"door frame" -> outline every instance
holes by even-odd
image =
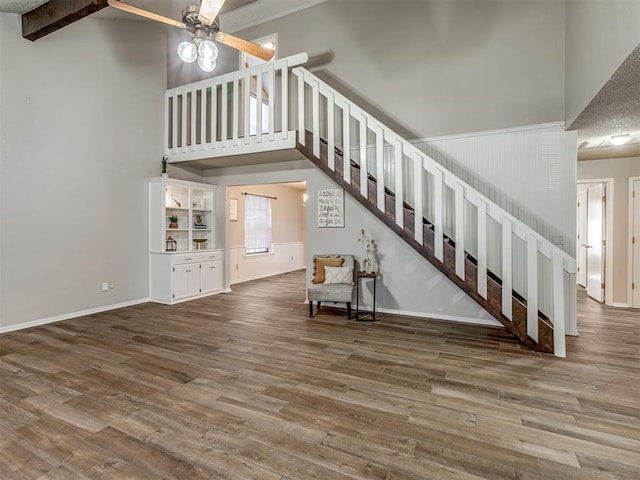
[[[613,306],[613,265],[614,235],[613,220],[614,178],[583,178],[577,180],[577,184],[588,184],[601,183],[605,185],[605,194],[606,198],[605,207],[605,238],[606,242],[604,259],[605,263],[605,294],[604,305]],[[576,232],[576,245],[577,243],[577,230]],[[577,261],[577,251],[576,253],[576,263]]]
[[[629,187],[628,198],[629,202],[628,207],[628,258],[627,256],[629,266],[628,271],[628,287],[627,306],[631,308],[640,308],[640,306],[633,306],[633,291],[632,287],[633,279],[633,265],[632,261],[633,257],[633,226],[634,222],[633,213],[634,200],[633,193],[633,185],[634,181],[640,181],[640,176],[633,177],[629,177]],[[638,288],[640,288],[639,284]]]

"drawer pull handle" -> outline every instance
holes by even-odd
[[[184,261],[188,261],[192,260],[192,258],[185,258]]]

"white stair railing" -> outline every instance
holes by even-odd
[[[403,200],[414,208],[413,228],[415,241],[424,246],[423,217],[428,216],[433,228],[435,258],[444,263],[444,247],[447,235],[455,241],[455,275],[465,281],[465,232],[467,236],[467,251],[474,250],[477,263],[476,293],[486,300],[488,296],[488,256],[499,243],[500,272],[493,271],[502,281],[501,314],[512,321],[512,289],[514,274],[519,269],[527,272],[526,291],[518,293],[527,300],[527,335],[538,342],[538,309],[548,316],[554,327],[554,354],[565,357],[565,325],[572,310],[568,305],[567,276],[575,275],[576,263],[574,259],[466,183],[355,104],[302,67],[293,68],[298,93],[289,80],[289,69],[305,63],[309,55],[303,53],[169,90],[165,93],[164,149],[170,162],[255,151],[283,140],[294,146],[293,130],[297,126],[299,142],[305,146],[307,129],[312,132],[312,152],[319,158],[321,138],[326,139],[329,169],[336,171],[335,147],[343,151],[342,175],[345,183],[352,184],[350,162],[354,161],[360,165],[360,195],[369,198],[368,174],[376,177],[376,206],[379,211],[393,216],[398,227],[406,229]],[[386,188],[396,193],[391,211],[386,211]],[[514,261],[514,250],[524,248],[524,262]],[[475,224],[463,221],[471,206],[476,218]],[[539,286],[551,285],[552,299],[546,298]],[[449,211],[454,213],[452,225],[445,222]],[[290,110],[296,117],[290,120]],[[491,235],[498,228],[499,235]]]
[[[417,242],[423,245],[423,208],[425,195],[429,197],[429,204],[433,206],[434,254],[439,261],[444,262],[444,237],[443,224],[444,210],[443,193],[446,186],[454,192],[455,225],[452,237],[456,245],[455,274],[465,280],[465,233],[464,210],[466,204],[474,206],[477,217],[476,245],[477,253],[477,294],[487,300],[487,280],[488,224],[490,219],[498,225],[501,231],[502,272],[494,272],[500,276],[502,283],[501,313],[512,321],[512,280],[515,268],[527,268],[527,292],[520,292],[527,301],[527,335],[538,343],[538,309],[542,310],[550,319],[554,327],[554,355],[566,357],[565,330],[567,310],[565,286],[565,275],[575,275],[577,265],[574,259],[466,183],[444,168],[428,156],[301,66],[293,69],[298,85],[298,141],[305,146],[307,129],[311,131],[313,140],[312,149],[314,155],[320,158],[320,137],[327,139],[329,169],[336,170],[334,147],[341,148],[344,155],[342,173],[345,182],[351,184],[351,151],[360,152],[353,159],[360,167],[360,194],[368,199],[368,173],[376,176],[377,208],[384,213],[394,214],[397,225],[405,229],[403,199],[414,208],[414,235]],[[550,311],[544,312],[540,306],[538,286],[541,281],[552,285],[553,296]],[[385,148],[392,148],[395,176],[391,185],[385,185],[383,162]],[[513,243],[514,235],[526,245],[525,265],[514,264]],[[395,195],[393,212],[385,212],[385,190],[387,186]],[[537,268],[540,257],[551,263],[550,274],[544,278],[538,278],[544,269]],[[433,179],[433,188],[425,189],[424,171]],[[412,192],[412,198],[406,199],[406,192]],[[412,182],[412,188],[407,188],[407,182]],[[375,149],[373,154],[366,152]]]
[[[289,108],[289,69],[306,62],[309,58],[305,52],[296,55],[175,88],[167,91],[164,100],[164,150],[170,162],[177,159],[204,158],[203,153],[231,147],[246,146],[287,139],[290,133]],[[255,107],[251,113],[252,103]]]

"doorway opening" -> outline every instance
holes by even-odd
[[[613,254],[613,233],[612,226],[613,214],[612,209],[613,201],[613,179],[592,179],[579,181],[577,187],[577,258],[578,270],[576,278],[578,284],[585,288],[588,296],[600,303],[612,304]]]
[[[226,231],[229,260],[229,285],[272,276],[305,268],[306,248],[306,180],[282,183],[227,186],[227,200],[229,206]]]

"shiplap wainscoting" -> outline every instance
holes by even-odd
[[[274,243],[272,252],[268,254],[250,255],[246,255],[244,246],[235,246],[229,248],[229,258],[230,284],[235,284],[251,280],[262,278],[293,271],[305,268],[305,246],[304,242]]]

